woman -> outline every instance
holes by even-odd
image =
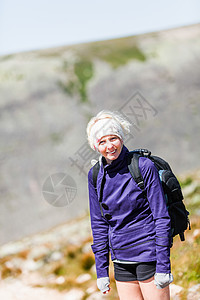
[[[95,255],[96,268],[97,274],[97,286],[104,293],[108,293],[110,289],[109,272],[109,252],[114,265],[114,272],[118,293],[121,300],[144,299],[161,300],[169,300],[169,285],[173,280],[170,263],[170,218],[166,206],[162,189],[157,170],[154,165],[148,158],[142,157],[139,160],[139,166],[144,179],[145,187],[145,194],[136,184],[128,170],[127,162],[128,150],[123,143],[125,135],[129,133],[131,124],[118,114],[108,111],[102,111],[92,118],[88,124],[87,129],[88,141],[92,149],[101,154],[99,161],[100,167],[97,179],[97,184],[95,190],[93,179],[93,168],[91,168],[88,174],[88,180],[91,224],[93,237],[93,242],[92,249]]]

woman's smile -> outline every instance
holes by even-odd
[[[113,154],[117,151],[115,149],[114,151],[110,152],[112,151],[108,152],[106,153]]]

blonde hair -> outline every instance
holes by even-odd
[[[108,133],[109,134],[114,134],[119,136],[122,140],[123,141],[125,135],[127,135],[130,131],[131,123],[127,120],[121,115],[117,112],[113,112],[108,110],[102,110],[95,116],[90,120],[87,126],[86,133],[87,131],[87,136],[90,147],[94,150],[96,150],[98,141],[99,138],[105,135],[106,135],[106,129]],[[110,121],[110,126],[105,129],[104,127],[104,131],[102,130],[106,123],[105,122],[106,120]],[[97,122],[99,122],[98,126],[97,127]],[[97,132],[98,133],[98,140],[97,138]],[[105,120],[102,122],[98,121]]]

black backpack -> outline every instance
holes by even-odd
[[[140,188],[145,194],[145,189],[144,180],[140,171],[139,166],[139,158],[142,156],[147,158],[151,160],[154,164],[158,171],[159,175],[162,185],[166,200],[166,203],[171,221],[171,234],[172,238],[178,234],[179,234],[181,241],[185,241],[184,232],[187,228],[191,229],[190,224],[189,217],[189,212],[187,211],[183,202],[183,196],[180,185],[176,177],[173,173],[168,163],[163,159],[157,156],[153,156],[149,150],[145,149],[138,149],[133,151],[129,152],[128,159],[128,167],[131,174],[133,178]],[[93,168],[93,184],[96,190],[97,178],[100,166],[98,161]]]

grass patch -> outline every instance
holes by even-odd
[[[82,102],[86,102],[88,100],[87,93],[87,85],[88,81],[92,78],[94,73],[93,69],[93,65],[91,61],[82,59],[80,61],[75,63],[74,68],[74,72],[77,77],[78,81],[77,87],[78,85],[78,91]]]
[[[58,276],[62,276],[67,274],[67,272],[66,265],[61,265],[57,267],[56,267],[54,271],[54,274]]]
[[[93,78],[94,74],[94,70],[93,61],[97,59],[108,63],[115,69],[128,63],[132,60],[136,60],[142,62],[146,61],[147,57],[138,46],[135,38],[123,38],[121,39],[115,39],[113,40],[80,45],[79,47],[75,46],[71,48],[76,58],[75,62],[70,64],[70,62],[64,61],[62,67],[62,72],[68,73],[69,77],[66,81],[59,81],[58,84],[61,89],[69,96],[79,95],[81,102],[88,102],[87,88],[88,82]]]
[[[186,208],[189,212],[190,213],[189,217],[192,215],[197,215],[195,214],[199,215],[200,213],[200,204],[198,200],[198,202],[194,202],[190,201],[192,202],[189,201],[189,202],[186,207]]]
[[[79,55],[83,55],[88,56],[92,59],[99,59],[104,61],[110,64],[113,68],[117,68],[121,66],[125,65],[132,60],[137,60],[143,62],[147,60],[146,56],[138,46],[138,41],[136,37],[128,37],[126,38],[122,38],[98,42],[91,43],[90,45],[81,45],[83,46],[78,48],[80,49],[74,48],[74,49],[78,54]]]
[[[5,55],[0,58],[0,61],[5,61],[13,58],[14,56],[14,54],[8,54],[10,55]]]
[[[69,81],[65,83],[66,82],[58,81],[58,85],[63,91],[65,93],[70,96],[73,96],[74,92],[75,94],[76,86],[76,82],[75,82],[71,80],[69,80]]]
[[[101,59],[109,63],[115,69],[121,66],[126,65],[129,61],[134,60],[138,60],[144,62],[146,59],[146,57],[142,52],[137,46],[132,46],[134,47],[120,47],[116,48],[114,47],[110,47],[107,52],[103,53],[100,55]]]
[[[87,271],[91,269],[90,268],[94,265],[95,261],[94,254],[91,252],[87,253],[86,253],[82,256],[81,261],[81,265],[83,269]]]
[[[51,142],[54,144],[61,143],[63,139],[63,135],[61,133],[57,132],[52,132],[49,137],[50,137]]]
[[[193,179],[189,176],[190,177],[186,177],[183,181],[179,181],[182,188],[183,188],[189,185],[193,182]]]
[[[174,238],[174,245],[171,250],[172,272],[174,276],[174,283],[179,285],[185,288],[188,288],[195,284],[200,283],[200,255],[199,257],[200,249],[200,239],[198,238],[194,240],[192,236],[195,227],[199,228],[199,221],[198,224],[192,224],[193,230],[187,231],[186,236],[186,241],[182,243],[179,241],[179,237]]]
[[[200,213],[200,186],[198,186],[195,190],[190,196],[186,197],[186,208],[190,213],[190,215],[198,215],[199,217]]]
[[[92,61],[88,60],[83,57],[82,58],[80,57],[79,61],[75,62],[73,66],[72,67],[70,79],[65,82],[66,81],[59,81],[58,84],[61,89],[67,94],[70,96],[72,96],[76,94],[79,95],[81,102],[87,102],[88,100],[87,89],[87,85],[91,78],[93,77],[94,73],[93,65]],[[63,69],[66,73],[68,69],[68,65],[67,62],[63,62]]]

